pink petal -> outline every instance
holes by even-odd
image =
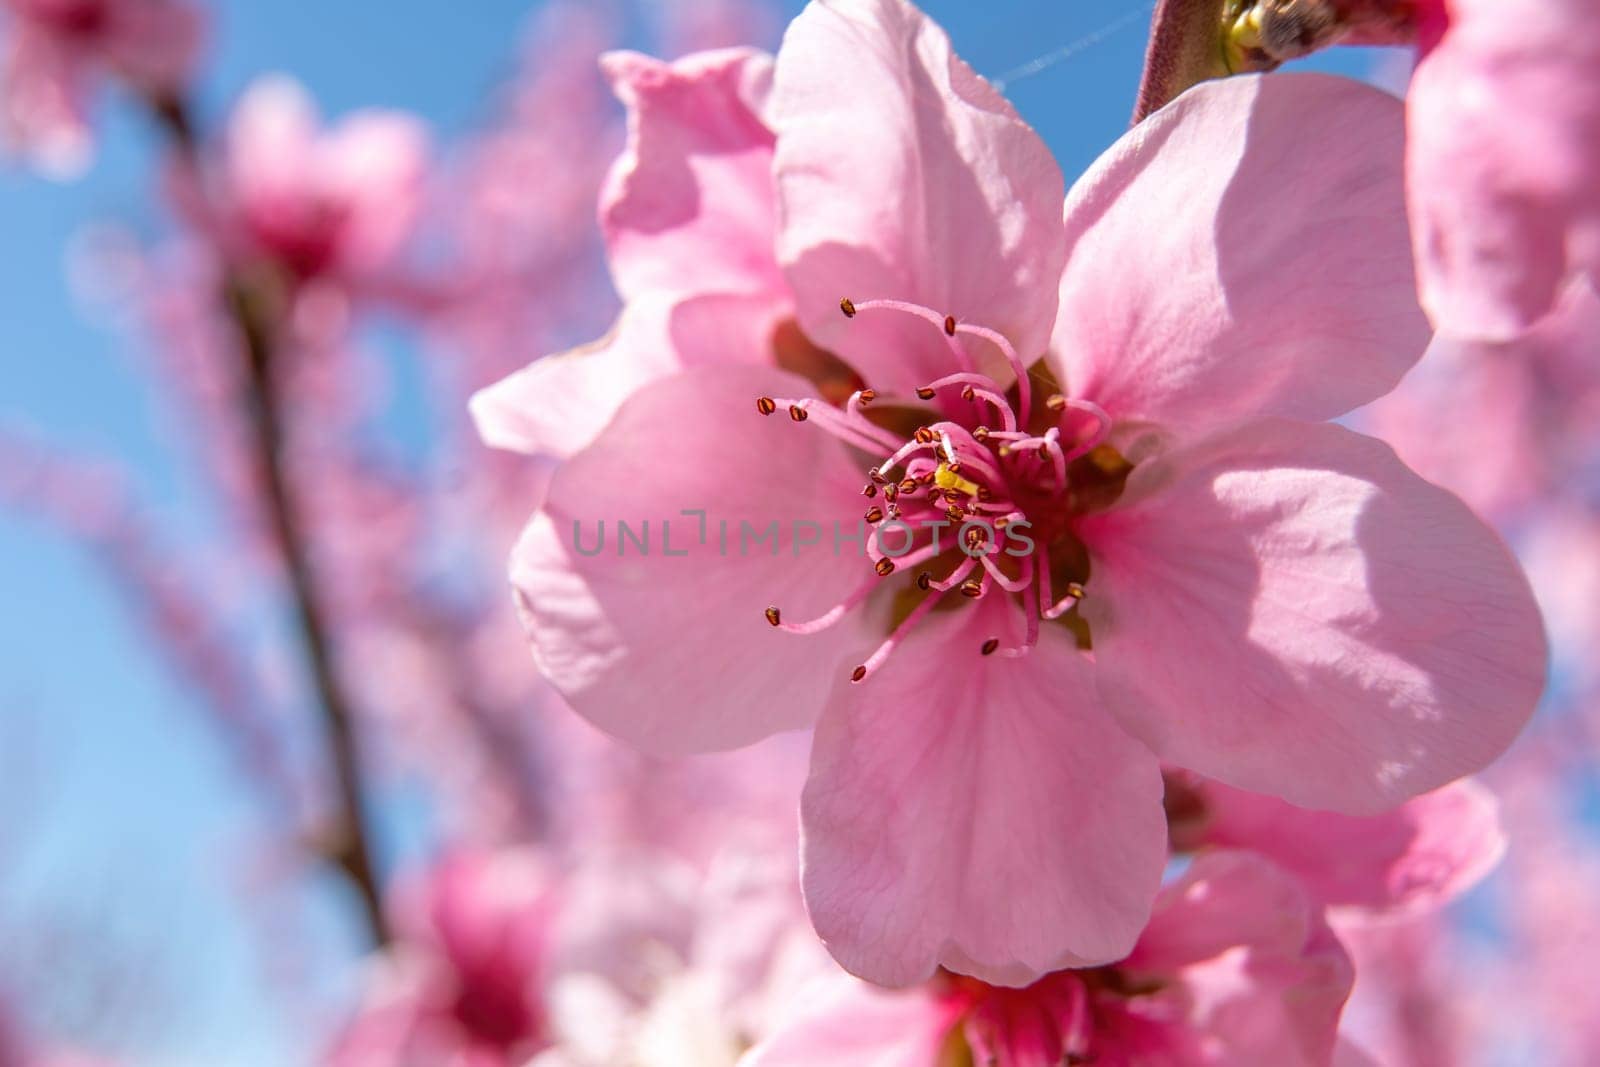
[[[632,52],[612,52],[601,59],[603,68],[630,113],[629,145],[611,172],[601,201],[601,215],[618,290],[628,299],[659,293],[783,291],[784,283],[775,261],[776,211],[772,171],[773,135],[760,116],[771,86],[772,57],[746,48],[696,54],[670,64]]]
[[[1085,610],[1091,620],[1101,694],[1129,729],[1168,763],[1306,807],[1371,814],[1481,768],[1501,753],[1529,717],[1543,686],[1546,650],[1540,619],[1525,579],[1502,542],[1454,496],[1417,478],[1383,444],[1333,425],[1265,421],[1240,427],[1133,471],[1122,505],[1083,526],[1094,563]]]
[[[254,82],[236,106],[228,126],[226,159],[228,188],[243,206],[260,205],[263,211],[278,201],[296,199],[308,186],[316,169],[317,112],[315,104],[305,89],[287,76],[269,76]]]
[[[940,1055],[955,1020],[949,1006],[927,989],[886,991],[842,975],[814,986],[781,1028],[748,1052],[739,1062],[739,1067],[815,1067],[826,1064],[847,1067],[930,1067],[940,1062]]]
[[[1327,1065],[1336,1041],[1339,1017],[1354,980],[1350,962],[1317,909],[1306,898],[1292,878],[1250,853],[1216,852],[1198,857],[1181,879],[1161,891],[1149,924],[1123,969],[1182,984],[1157,993],[1148,1006],[1155,1012],[1167,1000],[1178,1006],[1206,1052],[1199,1064],[1268,1064],[1301,1067]],[[1137,1014],[1143,1006],[1137,998],[1130,1003],[1130,1014]]]
[[[944,338],[922,321],[888,313],[872,313],[846,325],[839,311],[840,298],[909,300],[1001,331],[1028,360],[1042,354],[1055,311],[1056,287],[1065,251],[1058,224],[1063,187],[1059,170],[1045,145],[999,94],[953,54],[944,31],[904,0],[842,0],[808,6],[790,27],[779,55],[771,115],[779,136],[776,170],[783,221],[778,254],[796,294],[801,325],[812,339],[842,356],[876,388],[907,391],[950,369]]]
[[[1494,796],[1472,780],[1463,780],[1415,799],[1388,813],[1363,818],[1297,808],[1276,799],[1208,782],[1201,786],[1208,822],[1201,835],[1204,843],[1256,851],[1298,877],[1311,893],[1324,904],[1395,915],[1419,913],[1447,902],[1479,882],[1499,861],[1506,845]]]
[[[321,151],[321,193],[349,210],[338,240],[341,266],[354,271],[371,271],[388,263],[412,231],[423,197],[429,159],[429,136],[426,127],[415,117],[399,112],[366,111],[349,116],[327,137]]]
[[[754,399],[763,394],[806,395],[804,380],[768,369],[733,367],[692,371],[659,381],[633,394],[594,442],[562,465],[551,482],[544,510],[531,523],[513,554],[512,577],[537,663],[575,709],[600,727],[644,749],[668,754],[744,745],[776,731],[808,725],[818,712],[847,652],[867,639],[858,613],[816,636],[797,636],[770,627],[762,615],[773,604],[795,620],[820,615],[869,573],[859,549],[848,542],[835,554],[831,524],[837,518],[853,533],[860,511],[860,471],[831,437],[813,427],[758,415]],[[622,537],[618,522],[626,522],[636,538],[648,521],[649,555]],[[818,524],[820,544],[802,545],[815,531],[793,526],[796,520]],[[607,525],[603,551],[595,552],[600,520]],[[771,523],[779,528],[777,539],[757,540]]]
[[[1264,414],[1320,420],[1341,414],[1388,391],[1423,352],[1430,334],[1416,301],[1401,174],[1403,109],[1391,96],[1358,83],[1321,74],[1277,74],[1212,81],[1195,88],[1124,136],[1072,189],[1065,208],[1070,255],[1063,278],[1051,359],[1071,394],[1096,402],[1119,420],[1148,420],[1192,434]]]
[[[1424,302],[1441,330],[1489,339],[1506,339],[1526,329],[1553,307],[1566,281],[1579,271],[1600,279],[1600,79],[1600,29],[1591,0],[1449,0],[1449,25],[1439,43],[1418,62],[1408,101],[1408,181]]]
[[[646,297],[628,303],[610,332],[600,340],[565,353],[544,357],[473,396],[469,405],[481,438],[491,447],[564,458],[589,445],[627,398],[650,383],[690,366],[743,362],[771,362],[772,334],[785,308],[765,296],[706,295],[677,302],[675,298]],[[740,413],[754,400],[749,396]]]
[[[939,964],[999,985],[1024,985],[1048,971],[1115,960],[1129,950],[1145,918],[1166,857],[1158,770],[1148,754],[1119,730],[1093,697],[1089,667],[1068,637],[1052,628],[1032,655],[1020,659],[982,658],[978,648],[991,631],[1005,640],[1015,612],[996,597],[975,606],[934,614],[862,685],[841,685],[826,709],[815,736],[811,775],[803,795],[804,887],[814,926],[845,969],[883,985],[900,986],[926,979]]]

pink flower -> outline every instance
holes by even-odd
[[[1345,914],[1389,918],[1425,912],[1444,904],[1480,882],[1502,858],[1506,842],[1494,796],[1472,780],[1463,780],[1412,800],[1388,813],[1362,817],[1301,809],[1271,798],[1182,775],[1169,775],[1165,794],[1173,847],[1182,852],[1204,847],[1254,851],[1298,878],[1312,898]]]
[[[565,458],[513,558],[513,581],[538,664],[582,715],[638,746],[671,753],[742,745],[776,731],[818,724],[803,807],[806,898],[816,929],[846,969],[887,985],[921,982],[940,965],[1006,986],[1126,956],[1146,918],[1166,857],[1159,761],[1306,807],[1372,814],[1485,765],[1515,736],[1543,686],[1544,641],[1527,586],[1504,547],[1457,499],[1417,479],[1380,443],[1322,422],[1388,390],[1424,347],[1401,201],[1399,105],[1381,92],[1314,74],[1235,79],[1198,88],[1118,142],[1066,196],[1049,152],[999,95],[951,54],[944,33],[901,0],[814,3],[789,29],[768,99],[753,56],[648,67],[626,163],[604,206],[614,270],[628,307],[600,351],[533,365],[474,404],[487,439]],[[866,525],[894,518],[911,533],[865,536]],[[602,519],[613,540],[592,550]]]
[[[68,176],[82,169],[88,160],[90,141],[86,112],[99,79],[109,75],[125,80],[133,90],[156,97],[176,90],[189,74],[200,38],[200,19],[193,8],[176,0],[0,0],[0,11],[9,17],[0,65],[0,140],[47,172]]]
[[[535,856],[511,853],[459,853],[443,861],[423,889],[415,914],[407,916],[408,947],[390,959],[380,961],[369,1000],[327,1061],[335,1067],[434,1067],[512,1067],[548,1044],[544,1003],[545,966],[556,900],[551,879]]]
[[[245,263],[274,263],[296,283],[327,278],[346,283],[368,282],[393,262],[411,233],[421,201],[427,161],[427,134],[418,120],[398,112],[355,113],[328,132],[319,131],[314,104],[300,86],[280,76],[256,83],[239,103],[228,128],[225,149],[208,208],[189,192],[188,207],[198,211],[231,256]]]
[[[1092,1063],[1099,1067],[1165,1064],[1227,1064],[1326,1065],[1334,1050],[1339,1015],[1352,983],[1348,960],[1316,909],[1301,895],[1292,879],[1248,853],[1206,854],[1159,896],[1149,924],[1128,958],[1106,968],[1052,973],[1021,989],[997,988],[969,978],[943,974],[913,989],[891,993],[853,981],[835,981],[743,1060],[740,1067],[805,1067],[827,1063],[911,1067],[963,1061],[1009,1067],[1051,1067],[1066,1063]]]
[[[1600,60],[1600,23],[1591,0],[1422,0],[1418,63],[1409,95],[1408,179],[1423,302],[1441,331],[1502,340],[1531,326],[1557,303],[1567,282],[1577,274],[1600,280]]]

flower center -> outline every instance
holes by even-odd
[[[1096,471],[1110,471],[1119,488],[1128,466],[1104,443],[1111,419],[1095,404],[1053,393],[1036,407],[1028,371],[1012,344],[999,332],[903,301],[879,300],[857,303],[845,298],[839,306],[847,318],[878,312],[907,314],[928,322],[948,345],[957,371],[922,386],[900,406],[869,388],[855,389],[840,408],[813,398],[757,398],[757,410],[768,417],[783,407],[795,423],[812,423],[874,461],[866,470],[864,520],[874,528],[865,551],[874,573],[842,601],[816,619],[787,622],[776,605],[764,612],[771,626],[806,635],[830,627],[861,604],[891,576],[918,567],[903,616],[880,647],[852,672],[852,681],[862,682],[884,663],[913,627],[955,591],[965,600],[981,600],[996,589],[1013,598],[1025,617],[1023,638],[1007,648],[997,636],[982,641],[982,655],[1025,656],[1038,641],[1041,622],[1064,619],[1085,595],[1086,559],[1072,531],[1073,517],[1102,496]],[[1009,388],[979,369],[960,339],[970,336],[999,350],[1014,379]]]

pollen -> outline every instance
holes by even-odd
[[[940,463],[935,472],[934,477],[934,484],[946,492],[957,491],[975,499],[979,496],[979,487],[977,483],[963,477],[947,463]]]

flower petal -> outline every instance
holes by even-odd
[[[771,114],[778,137],[776,168],[782,220],[778,254],[796,295],[801,326],[815,342],[841,355],[877,389],[907,391],[949,370],[950,354],[937,330],[906,316],[876,312],[847,325],[838,311],[840,298],[912,301],[1002,332],[1027,359],[1041,354],[1048,337],[1065,246],[1058,226],[1063,182],[1049,150],[997,91],[953,54],[945,32],[905,0],[836,0],[809,5],[791,26],[779,54]]]
[[[1388,391],[1423,352],[1430,334],[1417,302],[1402,188],[1402,108],[1392,97],[1368,86],[1323,74],[1232,77],[1199,85],[1125,135],[1075,186],[1067,198],[1066,227],[1071,253],[1064,273],[1051,357],[1059,378],[1074,396],[1094,401],[1119,420],[1148,420],[1194,435],[1254,416],[1330,419]]]
[[[980,658],[984,635],[1017,625],[1015,608],[994,597],[976,607],[932,615],[865,683],[840,687],[826,708],[814,741],[812,772],[803,795],[804,889],[814,925],[836,960],[869,981],[897,987],[927,978],[939,964],[1002,985],[1023,985],[1051,970],[1116,960],[1132,946],[1157,887],[1166,855],[1158,769],[1148,753],[1121,732],[1094,700],[1089,668],[1069,636],[1052,627],[1032,654],[1020,659]]]
[[[632,52],[608,53],[601,65],[630,114],[629,144],[609,175],[600,204],[613,276],[624,299],[669,293],[782,291],[785,283],[775,261],[776,211],[772,166],[774,136],[761,117],[771,85],[773,59],[752,49],[730,49],[694,54],[671,64]]]
[[[785,308],[762,295],[709,294],[691,298],[644,298],[628,303],[606,337],[568,352],[546,356],[472,396],[469,406],[481,438],[491,447],[537,455],[566,457],[587,446],[629,397],[650,383],[692,366],[772,361],[773,333]]]
[[[737,747],[777,731],[808,725],[821,707],[844,652],[864,640],[858,613],[819,635],[800,637],[771,628],[762,615],[774,603],[797,619],[820,613],[870,572],[858,545],[833,541],[829,530],[836,519],[853,535],[860,510],[860,473],[831,436],[783,417],[762,418],[754,398],[767,393],[804,395],[805,381],[775,370],[733,367],[690,371],[655,383],[632,396],[592,444],[559,467],[543,507],[513,553],[512,579],[540,669],[579,712],[601,728],[642,748],[664,754]]]
[[[1147,928],[1123,968],[1130,972],[1179,978],[1181,988],[1158,991],[1147,1008],[1159,1018],[1164,1002],[1176,994],[1176,1007],[1206,1053],[1197,1062],[1208,1065],[1265,1064],[1306,1067],[1328,1063],[1336,1043],[1339,1017],[1355,977],[1349,960],[1321,915],[1293,879],[1258,856],[1240,852],[1215,852],[1200,856],[1178,881],[1162,890]],[[1128,1011],[1136,1016],[1144,1006],[1136,998]]]
[[[1208,844],[1256,851],[1293,874],[1324,904],[1392,916],[1420,913],[1447,902],[1479,882],[1500,860],[1506,846],[1496,801],[1488,789],[1465,779],[1415,799],[1388,813],[1367,818],[1306,810],[1272,798],[1209,782],[1201,787],[1208,819],[1201,838]]]
[[[1170,764],[1305,807],[1372,814],[1483,767],[1502,752],[1529,717],[1543,686],[1546,646],[1528,582],[1499,538],[1452,495],[1414,476],[1384,444],[1333,425],[1263,420],[1134,469],[1122,504],[1081,527],[1094,563],[1085,610],[1091,621],[1101,694],[1130,730]]]
[[[952,1011],[928,989],[893,991],[879,989],[851,977],[841,975],[813,984],[782,1026],[745,1055],[738,1067],[815,1067],[826,1062],[854,1067],[928,1067],[937,1063],[954,1020]]]

